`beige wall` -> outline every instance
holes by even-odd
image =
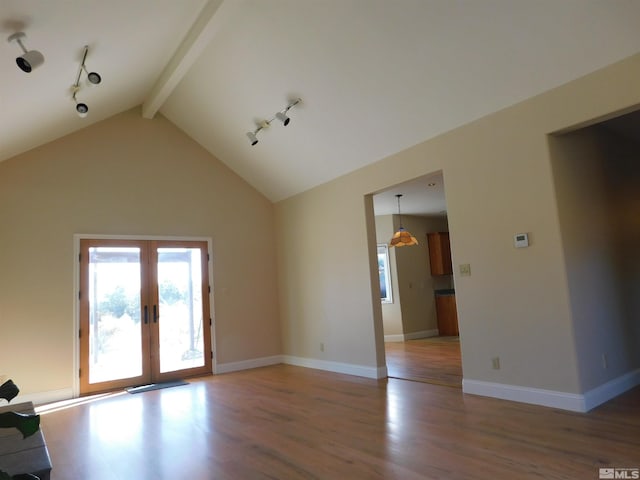
[[[369,251],[375,243],[375,228],[366,229],[370,213],[363,206],[363,196],[440,169],[444,174],[454,265],[470,263],[472,276],[455,278],[465,378],[575,393],[581,392],[574,330],[547,138],[547,134],[640,104],[640,55],[425,142],[276,205],[281,303],[285,353],[320,359],[317,343],[323,340],[330,342],[329,359],[379,367],[384,346],[377,332],[380,304],[373,301]],[[513,234],[529,231],[531,246],[525,249],[513,248]],[[499,354],[502,369],[493,371],[490,359]]]
[[[394,248],[389,248],[389,269],[391,276],[391,286],[393,303],[382,303],[381,306],[383,322],[384,335],[403,335],[401,304],[398,288],[398,270],[396,260],[396,254],[397,250]],[[376,244],[388,244],[394,233],[394,215],[375,216],[376,228]]]
[[[573,316],[582,390],[588,390],[640,367],[640,356],[637,346],[640,341],[637,328],[638,308],[637,293],[640,289],[640,255],[637,250],[640,243],[640,223],[637,219],[640,203],[640,166],[637,161],[640,151],[640,145],[595,126],[552,138],[550,143]]]
[[[281,354],[277,301],[273,205],[160,115],[152,121],[143,119],[138,111],[129,111],[0,164],[0,323],[2,343],[0,358],[3,373],[14,379],[24,393],[43,392],[71,388],[73,380],[73,339],[74,275],[73,234],[95,234],[211,237],[213,247],[214,303],[217,361],[223,363]]]
[[[281,315],[286,320],[283,324],[283,347],[285,355],[373,367],[377,365],[376,343],[383,341],[379,294],[374,287],[378,281],[374,220],[371,196],[364,198],[332,182],[319,189],[314,189],[292,201],[278,204],[276,218],[279,258],[278,268]],[[367,231],[367,224],[372,228],[372,243],[362,233]],[[376,314],[381,321],[375,330],[372,319]],[[320,343],[324,344],[324,353],[320,348]]]

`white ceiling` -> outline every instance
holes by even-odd
[[[0,32],[5,38],[19,29],[27,32],[25,47],[42,51],[46,64],[26,75],[13,64],[20,51],[15,44],[0,43],[0,161],[128,109],[142,105],[145,116],[152,117],[157,110],[269,198],[278,201],[328,181],[453,128],[564,83],[640,51],[640,0],[183,0],[0,0]],[[83,120],[76,116],[70,90],[78,71],[79,58],[84,44],[91,46],[86,66],[102,74],[103,84],[80,92],[78,97],[90,106],[89,116]],[[303,102],[290,110],[291,123],[287,128],[276,122],[258,134],[260,142],[251,148],[244,133],[255,128],[255,121],[268,120],[297,96]],[[394,193],[403,193],[402,212],[411,213],[411,201],[407,192],[389,192],[391,208],[397,210]]]
[[[0,0],[0,129],[0,161],[138,105],[143,102],[183,37],[195,20],[206,0]],[[79,100],[89,105],[89,115],[84,119],[77,117],[71,95],[71,86],[76,80],[84,44],[90,47],[86,63],[89,70],[94,70],[101,74],[103,81],[99,86],[83,89],[78,95]],[[45,58],[45,63],[28,74],[18,69],[13,59],[22,53],[18,45],[5,41],[10,34],[21,30],[26,33],[25,48],[41,51]]]
[[[389,215],[398,213],[398,200],[397,195],[401,195],[400,200],[400,213],[408,215],[417,215],[422,216],[426,215],[445,216],[447,211],[443,176],[441,172],[420,177],[393,187],[373,195],[374,209],[375,215]]]

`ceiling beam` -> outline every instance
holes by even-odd
[[[228,15],[231,8],[232,0],[208,0],[182,42],[162,72],[144,103],[142,107],[142,117],[152,119],[178,84],[190,69],[202,52],[209,44]]]

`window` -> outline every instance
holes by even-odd
[[[378,244],[377,247],[378,265],[381,300],[382,303],[393,303],[390,272],[389,265],[389,261],[388,246],[385,244]]]

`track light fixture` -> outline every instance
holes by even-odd
[[[277,119],[282,122],[285,127],[290,123],[290,117],[286,115],[290,109],[294,106],[298,105],[302,101],[299,97],[289,103],[284,109],[276,113],[272,119],[268,120],[264,120],[260,122],[260,123],[254,131],[246,133],[251,145],[255,146],[258,142],[257,134],[262,130],[269,127],[274,120]]]
[[[78,101],[76,97],[77,92],[81,89],[78,86],[74,85],[73,90],[73,99],[76,104],[76,111],[79,117],[84,118],[87,116],[88,112],[88,108],[87,104],[79,102]]]
[[[285,113],[279,112],[277,114],[276,112],[275,118],[276,118],[282,122],[284,126],[287,126],[290,122],[290,117],[288,117]]]
[[[72,97],[76,105],[76,111],[79,117],[84,118],[87,116],[89,108],[86,103],[78,102],[77,97],[78,92],[81,90],[80,81],[83,70],[87,76],[87,85],[95,85],[100,84],[102,80],[100,75],[96,72],[89,72],[85,65],[86,58],[88,53],[89,47],[85,46],[81,63],[78,72],[76,80],[72,87]]]
[[[101,76],[96,72],[90,72],[85,68],[87,67],[83,65],[84,70],[87,75],[87,80],[89,85],[96,85],[101,83]]]
[[[44,57],[41,52],[34,50],[27,51],[21,40],[27,36],[24,32],[18,32],[8,36],[8,42],[10,43],[14,41],[19,45],[24,54],[16,58],[16,63],[21,70],[27,73],[31,72],[31,71],[44,63]]]
[[[256,132],[247,132],[247,134],[246,134],[250,141],[250,144],[253,146],[257,144],[258,142],[258,140],[256,134],[258,130],[254,131]]]

